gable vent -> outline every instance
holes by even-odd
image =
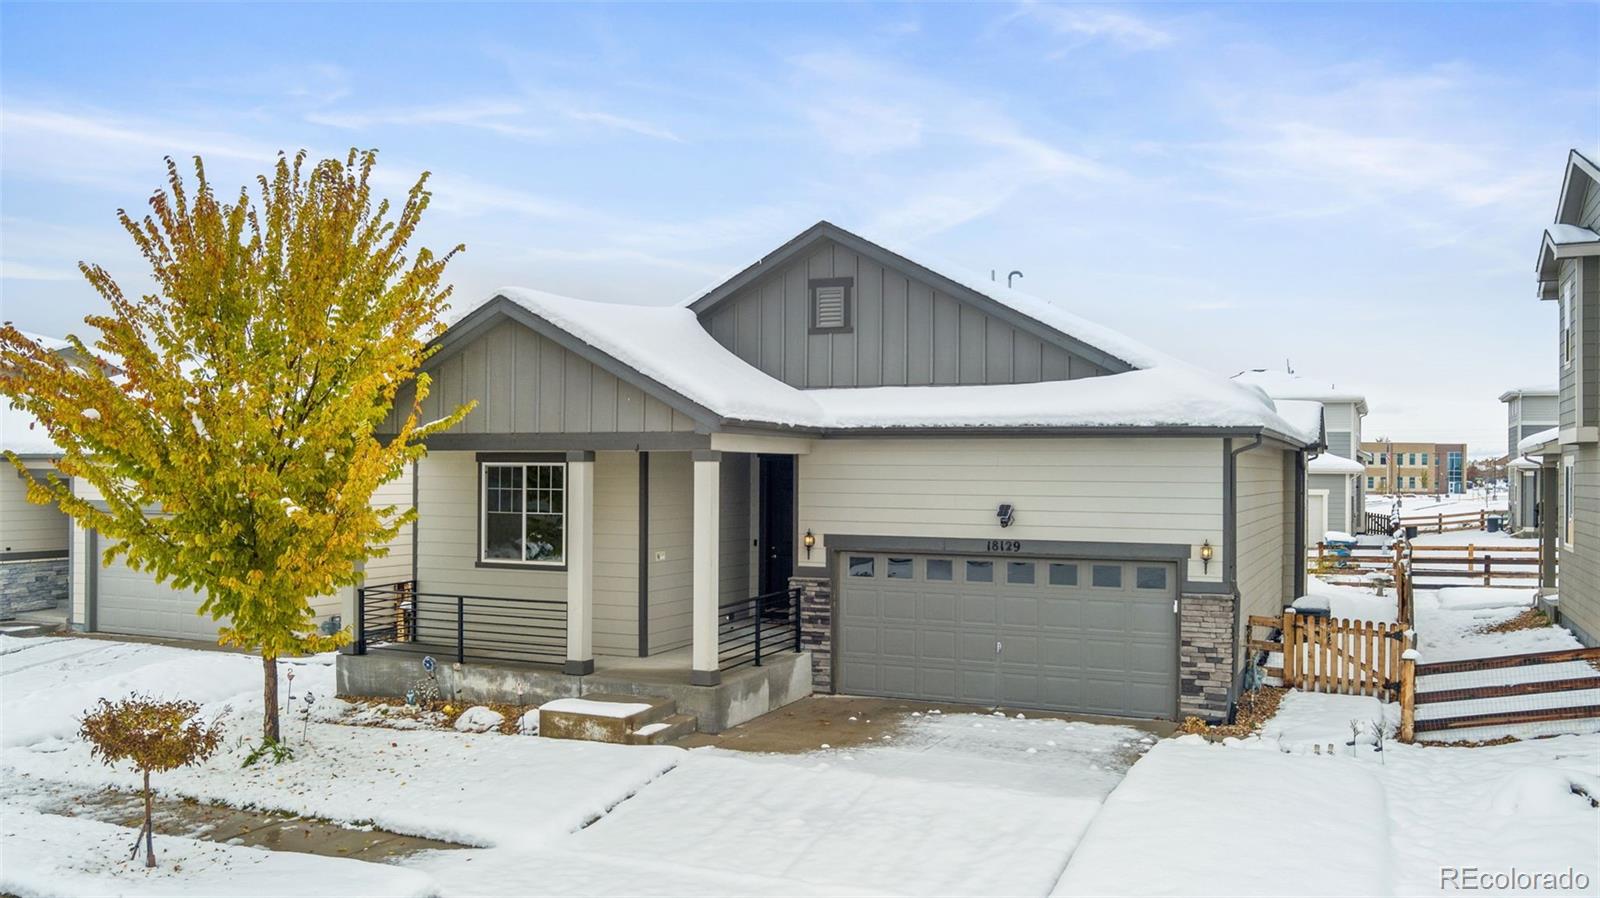
[[[851,278],[811,280],[812,331],[844,331],[850,328],[850,296]]]

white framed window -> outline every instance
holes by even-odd
[[[565,462],[506,461],[480,463],[480,496],[479,561],[486,564],[503,564],[536,567],[561,567],[565,561]]]
[[[1572,549],[1575,535],[1575,458],[1566,458],[1563,463],[1562,476],[1562,537],[1565,548]]]
[[[1559,303],[1560,314],[1561,360],[1564,368],[1570,368],[1573,362],[1574,314],[1573,306],[1574,298],[1574,281],[1569,279],[1561,288]]]

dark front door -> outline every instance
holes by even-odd
[[[795,530],[795,458],[789,455],[760,455],[758,480],[759,502],[759,587],[762,594],[786,589],[794,568]]]

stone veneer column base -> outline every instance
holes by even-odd
[[[833,610],[831,582],[828,578],[794,577],[790,581],[791,589],[801,589],[800,606],[801,640],[802,648],[811,653],[813,666],[812,675],[813,691],[834,693],[831,655],[833,630],[832,623]]]
[[[67,600],[69,589],[69,573],[68,558],[57,558],[8,561],[0,564],[0,619],[9,619],[17,613],[52,608]]]
[[[1185,594],[1180,598],[1179,701],[1179,717],[1197,717],[1210,722],[1225,720],[1229,714],[1229,693],[1235,666],[1233,628],[1235,597],[1226,595]]]

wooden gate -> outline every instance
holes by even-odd
[[[1405,624],[1341,619],[1295,613],[1290,609],[1283,616],[1281,627],[1284,660],[1282,670],[1284,685],[1308,691],[1341,694],[1399,697],[1402,656],[1414,640]]]

